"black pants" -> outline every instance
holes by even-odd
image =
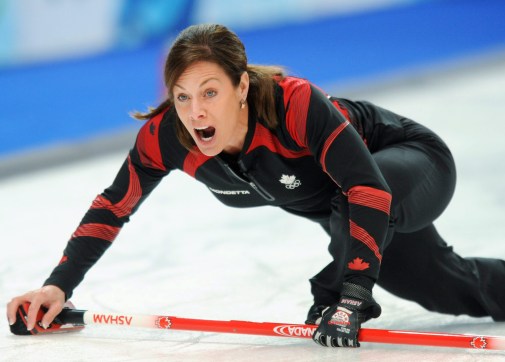
[[[464,258],[458,255],[445,242],[434,227],[433,222],[443,212],[453,195],[456,178],[455,165],[450,152],[442,140],[427,128],[409,120],[403,120],[405,128],[405,142],[388,146],[372,154],[392,191],[391,223],[383,254],[380,273],[377,284],[393,294],[418,303],[428,310],[455,315],[464,314],[472,316],[491,316],[498,321],[505,321],[505,262],[499,259],[477,258]],[[339,289],[343,280],[342,256],[338,252],[338,241],[349,237],[348,228],[347,199],[340,194],[333,199],[334,211],[329,219],[318,221],[329,234],[333,235],[329,250],[335,260],[311,280],[315,304],[333,304],[339,297]]]

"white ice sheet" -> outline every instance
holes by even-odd
[[[302,323],[311,301],[308,279],[330,261],[325,249],[329,240],[318,226],[270,207],[245,210],[231,209],[219,204],[204,187],[182,173],[173,173],[159,186],[127,225],[107,253],[90,272],[72,299],[78,308],[117,312],[173,315],[183,317]],[[453,149],[459,172],[459,180],[455,196],[449,208],[436,224],[444,237],[463,256],[494,256],[505,258],[503,227],[505,220],[505,143],[503,139],[505,115],[505,63],[498,66],[475,68],[457,77],[432,78],[367,96],[369,100],[425,124],[439,133]],[[335,350],[319,347],[309,340],[187,332],[122,329],[114,327],[88,327],[78,334],[26,337],[12,336],[2,316],[0,320],[0,361],[134,361],[155,360],[186,361],[405,361],[497,361],[505,359],[505,354],[499,352],[367,344],[356,350]],[[95,196],[110,184],[126,153],[110,155],[103,158],[5,180],[0,183],[0,237],[2,248],[0,256],[0,313],[5,314],[5,303],[13,296],[40,286],[60,257],[67,240]],[[429,312],[410,302],[399,299],[376,287],[375,294],[384,309],[382,318],[367,323],[367,327],[495,335],[505,335],[505,324],[494,323],[488,318],[453,317]]]

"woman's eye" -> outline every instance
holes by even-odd
[[[217,93],[216,91],[212,90],[208,90],[205,92],[205,96],[208,97],[214,97]]]
[[[183,94],[181,94],[177,96],[178,101],[183,102],[187,100],[188,100],[188,96]]]

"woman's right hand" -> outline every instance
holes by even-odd
[[[27,330],[33,329],[35,325],[38,312],[41,306],[43,306],[48,309],[42,318],[41,323],[44,328],[47,328],[56,316],[60,313],[64,306],[65,302],[65,294],[61,289],[53,285],[48,285],[38,289],[34,290],[13,298],[7,305],[7,317],[10,325],[15,324],[18,307],[26,302],[30,303],[27,315]]]

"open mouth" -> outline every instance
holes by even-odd
[[[215,134],[215,128],[210,126],[209,126],[205,127],[199,128],[194,128],[195,132],[201,141],[206,142],[210,141],[214,136]]]

